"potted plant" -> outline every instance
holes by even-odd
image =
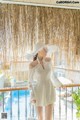
[[[79,120],[80,120],[80,89],[77,90],[72,93],[73,102],[75,103],[77,109],[76,116],[78,119]]]
[[[16,81],[14,77],[10,75],[9,76],[8,74],[7,79],[9,83],[10,81],[11,87],[15,86],[15,83]]]

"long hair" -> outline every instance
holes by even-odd
[[[37,60],[38,54],[38,53],[33,57],[33,61]]]

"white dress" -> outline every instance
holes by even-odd
[[[31,99],[35,99],[36,101],[35,105],[38,106],[45,106],[49,104],[54,104],[54,103],[56,99],[56,95],[55,86],[60,87],[62,84],[57,80],[55,75],[53,74],[52,76],[52,64],[51,60],[48,62],[43,59],[44,68],[44,70],[42,66],[38,61],[38,64],[34,67],[29,69],[29,85],[31,85],[32,81],[34,81],[35,79],[36,83],[35,85],[31,87],[32,90]]]

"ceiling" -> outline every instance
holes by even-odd
[[[19,4],[32,5],[43,6],[56,7],[60,7],[65,8],[63,7],[67,8],[76,9],[80,9],[80,0],[43,0],[45,1],[41,0],[0,0],[1,3],[6,3]],[[74,1],[75,3],[60,3],[61,1],[66,2],[64,1],[69,2],[71,1],[72,2]],[[79,3],[76,3],[77,1]]]

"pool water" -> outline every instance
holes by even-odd
[[[13,119],[18,120],[18,114],[19,116],[19,120],[23,120],[21,119],[25,120],[25,118],[30,116],[31,112],[30,108],[31,110],[30,97],[30,92],[32,91],[28,90],[20,90],[19,92],[17,91],[12,91],[11,96],[13,97],[9,97],[6,103],[5,104],[5,112],[9,113],[8,114],[8,120],[11,120],[11,116],[12,116],[12,120],[15,120]]]

